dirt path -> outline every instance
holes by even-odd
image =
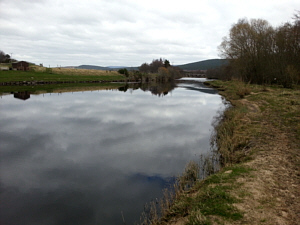
[[[300,179],[299,168],[300,156],[299,143],[297,143],[297,139],[292,136],[291,132],[286,132],[286,129],[281,129],[273,125],[275,117],[271,115],[269,111],[261,112],[260,108],[266,103],[262,101],[257,104],[244,99],[240,101],[249,109],[250,117],[256,118],[260,116],[266,118],[261,125],[261,134],[253,140],[254,143],[251,148],[254,153],[254,159],[244,164],[255,170],[251,172],[251,177],[243,178],[239,178],[237,181],[242,184],[241,188],[246,192],[245,196],[240,203],[235,204],[237,208],[244,212],[244,216],[242,220],[236,221],[229,224],[264,224],[293,225],[300,224]]]
[[[232,224],[276,224],[280,225],[291,224],[300,224],[300,197],[299,170],[300,169],[295,167],[295,161],[299,159],[299,151],[292,148],[287,136],[282,132],[273,128],[267,124],[264,124],[264,128],[273,135],[267,139],[258,141],[265,144],[260,145],[261,150],[256,154],[255,159],[245,164],[256,170],[252,172],[253,177],[249,179],[241,178],[237,181],[243,184],[242,188],[250,194],[245,197],[241,203],[236,204],[237,207],[244,212],[244,219]]]

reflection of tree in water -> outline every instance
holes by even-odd
[[[151,83],[143,83],[145,84],[135,83],[127,84],[124,86],[119,88],[119,89],[117,90],[126,92],[128,89],[133,90],[142,89],[144,92],[149,91],[153,94],[156,95],[160,96],[164,96],[166,95],[176,87],[176,85],[174,82],[160,83],[153,82]]]
[[[117,89],[120,91],[126,92],[128,89],[132,91],[140,89],[144,91],[144,92],[149,91],[153,94],[159,96],[164,96],[166,95],[175,88],[177,87],[181,87],[190,90],[197,91],[208,94],[217,94],[217,90],[210,88],[209,88],[201,82],[196,80],[195,81],[191,80],[177,80],[175,84],[175,82],[167,82],[163,83],[159,82],[141,83],[129,83]]]
[[[125,92],[129,89],[131,90],[135,90],[139,89],[141,85],[139,84],[141,83],[129,83],[123,86],[118,88],[119,91]]]
[[[219,92],[215,89],[209,88],[202,82],[190,80],[180,80],[176,82],[180,85],[178,86],[185,88],[189,90],[197,91],[208,94],[216,94]]]

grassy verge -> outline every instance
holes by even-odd
[[[242,119],[242,123],[247,122],[247,129],[242,129],[234,128],[241,131],[244,130],[248,130],[248,133],[242,136],[255,136],[260,135],[259,131],[262,127],[261,121],[264,121],[270,123],[279,129],[282,129],[292,137],[300,140],[299,128],[300,122],[299,114],[300,104],[300,86],[296,86],[292,89],[283,88],[280,86],[271,86],[251,85],[236,81],[225,82],[217,81],[209,82],[209,84],[220,90],[220,94],[224,96],[234,107],[227,113],[232,113],[232,111],[236,111],[238,115],[225,115],[224,118],[230,117],[230,120]]]
[[[300,90],[298,86],[293,89],[287,89],[277,86],[264,86],[247,84],[237,81],[224,82],[218,81],[206,83],[216,88],[233,105],[223,115],[220,119],[221,122],[216,125],[216,131],[214,137],[218,147],[218,151],[221,157],[222,170],[202,180],[197,176],[192,176],[194,181],[190,188],[186,189],[179,183],[174,195],[170,197],[161,204],[163,209],[160,217],[151,216],[155,218],[141,224],[145,224],[254,224],[299,224],[299,193],[298,189],[300,182],[299,176],[300,156],[299,150],[300,144]],[[187,168],[182,177],[187,175],[186,171],[191,171]],[[193,166],[194,170],[200,170]]]
[[[219,216],[224,220],[232,221],[241,219],[243,217],[243,213],[236,208],[233,204],[241,200],[238,198],[230,194],[229,190],[240,187],[235,181],[239,177],[248,175],[250,168],[237,165],[236,166],[228,167],[220,172],[210,176],[206,179],[202,181],[198,181],[193,188],[181,194],[174,202],[167,215],[162,219],[166,222],[169,222],[177,218],[181,219],[186,224],[211,224],[216,222],[220,222]]]

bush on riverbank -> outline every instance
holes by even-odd
[[[163,60],[162,58],[154,60],[149,64],[147,63],[143,63],[139,68],[139,71],[135,71],[133,72],[133,76],[137,74],[138,74],[141,81],[142,82],[165,82],[174,81],[174,80],[179,78],[182,76],[181,73],[180,69],[176,67],[170,65],[170,63],[167,59]]]

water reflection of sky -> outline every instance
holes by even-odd
[[[200,86],[183,84],[164,97],[158,97],[139,90],[123,92],[115,91],[106,91],[80,92],[57,94],[31,95],[28,101],[18,101],[11,95],[2,97],[0,101],[0,156],[1,190],[0,221],[5,224],[122,224],[122,212],[127,224],[131,224],[138,219],[145,203],[161,195],[161,191],[172,178],[182,172],[188,161],[209,150],[209,138],[212,130],[211,125],[213,118],[223,106],[219,95],[196,91]]]

